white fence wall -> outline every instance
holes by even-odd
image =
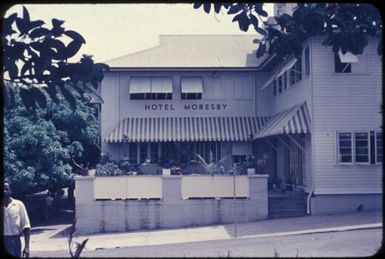
[[[160,176],[118,176],[110,177],[95,177],[94,184],[94,199],[130,199],[153,198],[162,198],[162,180]]]
[[[240,199],[213,198],[211,193],[206,193],[208,186],[201,182],[202,177],[188,177],[187,181],[182,183],[184,176],[161,176],[157,177],[125,176],[129,181],[138,177],[136,184],[147,185],[142,180],[147,182],[160,180],[162,185],[161,199],[117,199],[106,200],[109,195],[113,197],[123,196],[124,185],[117,182],[124,182],[123,177],[109,177],[79,176],[75,177],[75,191],[77,230],[78,234],[118,231],[127,231],[139,229],[170,228],[188,226],[194,226],[230,223],[234,221],[233,207],[237,208],[237,222],[248,222],[268,218],[267,175],[250,175],[248,176],[237,176],[237,189],[242,190],[239,194],[244,196],[248,189],[248,197]],[[182,188],[185,192],[189,190],[193,184],[195,189],[205,195],[210,195],[210,199],[182,199]],[[223,188],[233,189],[229,184],[233,176],[222,177],[217,175],[213,178],[218,178]],[[155,196],[153,195],[143,195],[144,188],[135,196]],[[106,193],[106,189],[120,189],[120,191]],[[104,197],[104,200],[96,200],[95,197]],[[129,198],[135,195],[128,192]],[[191,179],[200,179],[195,182]],[[154,186],[154,182],[148,186]],[[247,186],[243,185],[247,182]]]
[[[183,176],[181,184],[182,184],[182,199],[192,198],[213,197],[217,198],[218,197],[222,198],[226,197],[229,198],[234,196],[234,177],[226,176]],[[248,176],[235,176],[235,185],[236,197],[249,197],[249,182]]]

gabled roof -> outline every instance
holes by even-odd
[[[254,68],[259,66],[267,57],[257,59],[255,53],[258,45],[252,42],[258,36],[254,35],[160,35],[160,44],[157,46],[110,60],[104,62],[112,68],[215,68]]]

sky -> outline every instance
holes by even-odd
[[[223,11],[215,15],[213,11],[206,15],[202,8],[194,9],[192,4],[25,4],[32,20],[42,20],[46,23],[48,28],[52,28],[51,19],[54,18],[65,21],[63,27],[68,30],[74,30],[80,33],[85,39],[86,43],[72,60],[79,60],[83,54],[93,55],[95,61],[101,62],[152,47],[159,44],[159,35],[166,34],[256,34],[251,25],[248,32],[243,32],[239,29],[238,24],[231,21],[233,17],[228,15]],[[15,12],[22,14],[22,5],[14,5],[6,12],[5,17]],[[273,8],[271,4],[266,4],[266,10],[271,16]]]

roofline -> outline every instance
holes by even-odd
[[[259,66],[253,67],[110,67],[110,72],[121,71],[149,71],[147,70],[156,71],[171,71],[169,70],[176,71],[210,71],[214,70],[219,71],[259,71],[263,69],[270,61],[276,57],[276,54],[274,54],[262,62]]]

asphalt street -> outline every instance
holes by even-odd
[[[163,245],[143,246],[85,251],[80,255],[83,257],[297,257],[357,257],[374,255],[382,246],[383,229],[379,228],[377,229],[371,229],[336,232],[287,236],[276,237],[250,238],[234,240],[219,240],[199,242],[175,244]],[[53,251],[51,252],[38,252],[34,254],[30,253],[32,257],[69,257],[68,251]]]

